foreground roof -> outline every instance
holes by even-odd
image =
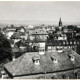
[[[26,75],[28,75],[40,73],[45,73],[45,69],[46,71],[46,73],[59,71],[64,70],[71,69],[75,67],[79,67],[80,65],[80,55],[79,55],[73,51],[69,50],[64,51],[66,52],[60,53],[46,52],[45,55],[39,55],[39,53],[38,52],[26,53],[21,56],[14,61],[11,62],[4,65],[5,69],[13,76]],[[33,61],[33,57],[36,56],[38,56],[40,60],[40,65],[35,65]],[[75,58],[74,64],[73,62],[72,62],[68,56],[70,54],[72,54]],[[58,63],[53,63],[52,58],[51,60],[51,56],[57,59],[58,61]]]

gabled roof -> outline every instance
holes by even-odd
[[[27,47],[28,45],[28,44],[20,40],[21,41],[19,41],[16,43],[15,43],[18,47],[22,46]]]
[[[12,49],[12,51],[13,53],[18,52],[19,52],[19,48],[16,46],[15,45]]]
[[[36,31],[37,30],[33,31],[32,35],[48,35],[48,33],[44,30],[38,30]]]
[[[21,39],[19,32],[14,32],[12,36],[11,35],[11,39]]]
[[[14,31],[19,27],[6,27],[6,30],[14,30]]]
[[[57,53],[56,54],[52,52],[46,52],[46,54],[44,55],[39,55],[39,53],[38,52],[26,53],[21,56],[14,61],[11,62],[4,65],[4,66],[11,75],[16,76],[25,75],[29,75],[39,73],[45,73],[45,69],[46,71],[46,73],[59,71],[64,70],[71,69],[75,67],[80,67],[80,55],[79,55],[76,53],[70,50],[66,51],[63,53],[59,53],[61,54]],[[36,56],[40,57],[40,65],[35,65],[32,59],[35,55]],[[75,64],[71,61],[67,55],[69,54],[74,54],[75,60]],[[58,59],[58,63],[53,63],[53,61],[51,59],[51,55],[53,55]]]
[[[17,27],[17,30],[19,30],[23,28],[25,30],[26,30],[22,25],[21,27]]]
[[[16,30],[16,29],[20,30],[22,27],[25,31],[25,29],[22,25],[21,27],[6,27],[6,30]]]

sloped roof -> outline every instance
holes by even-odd
[[[28,45],[28,44],[20,40],[21,41],[19,41],[16,43],[15,43],[18,47],[23,46],[27,47]]]
[[[21,39],[19,32],[14,32],[12,36],[11,35],[11,39]]]
[[[33,33],[31,34],[36,35],[40,35],[43,34],[41,35],[48,34],[45,30],[38,30],[36,31],[37,30],[33,31]]]
[[[79,55],[76,53],[70,50],[66,51],[63,53],[59,53],[61,54],[57,53],[56,54],[52,52],[46,52],[46,55],[39,55],[39,53],[38,52],[26,53],[21,56],[14,61],[11,62],[4,65],[4,66],[7,70],[7,71],[13,75],[13,76],[24,75],[40,73],[45,73],[45,69],[46,71],[46,73],[51,72],[59,71],[64,70],[71,69],[75,67],[79,67],[80,65],[80,55]],[[40,58],[40,65],[36,65],[34,64],[32,59],[33,57],[34,56],[39,56]],[[69,58],[67,55],[69,54],[74,54],[75,58],[75,64],[73,64],[73,63]],[[53,63],[53,61],[51,59],[51,55],[55,56],[57,58],[58,62],[59,63]]]
[[[17,47],[13,47],[12,50],[12,52],[16,53],[14,52],[19,52],[19,48]]]
[[[12,29],[16,30],[16,29],[20,30],[22,27],[25,31],[25,29],[22,25],[21,27],[6,27],[6,30],[14,30]]]

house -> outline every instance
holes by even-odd
[[[25,31],[26,31],[24,27],[6,27],[4,32],[6,33],[8,39],[10,39],[10,38],[13,34],[13,33],[17,31],[18,32],[20,32],[20,34],[25,33]]]
[[[68,29],[65,25],[63,28],[63,32],[66,33],[68,33]]]
[[[19,32],[15,32],[10,38],[15,41],[13,42],[15,43],[21,40],[21,38]]]
[[[68,40],[70,41],[64,40],[56,40],[48,41],[47,39],[45,49],[47,51],[51,51],[55,49],[55,51],[57,47],[61,49],[58,49],[56,50],[58,51],[62,49],[71,49],[76,51],[76,48],[79,43],[80,45],[80,42],[75,40]],[[48,48],[49,47],[51,48]],[[61,48],[61,47],[62,47],[63,48]]]
[[[24,53],[27,52],[27,47],[30,46],[26,43],[25,42],[24,40],[21,40],[16,43],[15,44],[19,49],[19,51],[23,53],[24,51]]]
[[[58,40],[67,40],[67,36],[64,34],[58,34]]]
[[[43,54],[39,54],[39,52],[32,52],[26,53],[21,56],[15,60],[4,65],[4,70],[3,70],[5,74],[5,75],[2,73],[2,76],[4,79],[3,74],[4,76],[7,75],[8,75],[8,78],[19,79],[57,79],[55,78],[60,79],[73,79],[75,74],[74,72],[78,72],[79,69],[80,71],[80,55],[79,55],[75,52],[71,50],[65,50],[64,54],[62,51],[59,55],[59,53],[50,52],[46,52]]]
[[[32,34],[35,38],[36,42],[37,40],[40,41],[38,40],[42,41],[46,41],[47,39],[48,33],[44,30],[36,30],[38,31],[35,30]]]
[[[22,26],[20,27],[19,28],[18,26],[17,31],[21,33],[25,33],[26,29]]]

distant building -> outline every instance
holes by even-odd
[[[51,41],[46,41],[46,46],[45,50],[48,51],[53,51],[55,49],[56,52],[62,49],[62,50],[65,49],[71,49],[75,51],[76,51],[76,48],[79,43],[80,45],[80,42],[78,41],[72,40],[68,41],[64,40],[55,40]],[[49,47],[50,47],[50,48],[49,49]]]
[[[8,39],[10,39],[10,38],[13,34],[15,32],[20,32],[20,34],[25,33],[25,31],[26,31],[24,27],[6,27],[4,32],[5,32]]]
[[[13,41],[14,39],[14,44],[19,41],[21,40],[20,33],[18,32],[14,32],[14,34],[10,37]]]
[[[60,17],[59,24],[59,26],[62,26],[62,22]]]

